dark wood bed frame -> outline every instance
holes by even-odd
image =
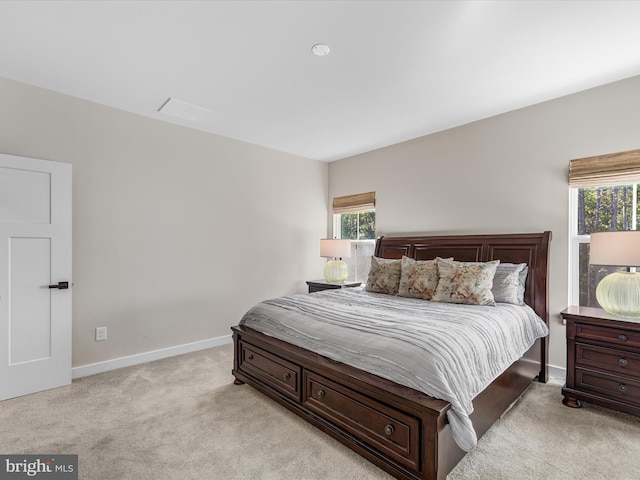
[[[241,326],[232,327],[234,342],[234,375],[236,384],[247,383],[292,411],[398,479],[444,479],[465,454],[454,442],[446,415],[451,404],[411,389]],[[382,237],[376,242],[375,256],[385,258],[400,258],[404,255],[420,260],[442,257],[465,261],[486,261],[498,259],[503,262],[526,263],[529,267],[524,300],[548,324],[548,252],[551,232],[533,234],[388,237]],[[548,375],[548,344],[546,338],[539,340],[522,358],[514,363],[474,399],[474,411],[471,416],[478,438],[518,399],[534,378],[546,383]]]

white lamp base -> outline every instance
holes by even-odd
[[[601,307],[608,313],[619,316],[635,318],[640,317],[640,273],[622,272],[614,272],[603,278],[598,285],[596,291],[596,297]]]
[[[329,260],[326,264],[323,271],[324,277],[328,283],[341,284],[348,278],[348,266],[344,261],[340,260]]]

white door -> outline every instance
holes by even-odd
[[[71,380],[71,166],[67,164],[0,154],[0,400],[10,398],[69,384]],[[61,282],[69,282],[66,290]]]

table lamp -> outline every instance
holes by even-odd
[[[351,257],[351,241],[347,239],[320,239],[320,257],[331,258],[326,264],[323,271],[324,277],[327,282],[339,284],[344,282],[348,276],[348,265],[341,259]]]
[[[640,273],[618,271],[605,276],[599,283],[596,290],[596,297],[601,307],[608,313],[619,316],[628,317],[640,317]],[[613,231],[592,233],[590,243],[590,264],[629,267],[640,267],[640,231]]]

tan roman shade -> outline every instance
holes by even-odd
[[[333,198],[333,213],[335,214],[350,213],[367,210],[375,209],[375,192],[369,192],[360,194],[337,197]]]
[[[640,183],[640,149],[629,151],[571,160],[569,166],[569,186],[578,188],[581,187],[590,187],[620,185]]]

